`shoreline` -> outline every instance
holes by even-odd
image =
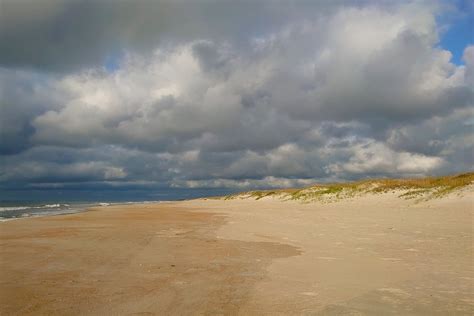
[[[468,191],[463,197],[450,196],[421,203],[400,199],[394,194],[371,195],[330,203],[303,203],[296,201],[283,202],[275,198],[222,200],[205,198],[154,204],[125,204],[89,209],[83,212],[64,215],[27,218],[23,221],[11,221],[1,226],[0,237],[2,255],[0,295],[2,301],[0,312],[5,315],[62,314],[168,314],[181,315],[200,314],[253,315],[318,314],[325,315],[356,314],[374,315],[385,313],[422,315],[471,314],[474,310],[473,290],[474,272],[471,264],[473,237],[473,191]]]
[[[167,201],[149,201],[127,202],[107,202],[87,203],[92,205],[90,205],[76,209],[68,209],[63,213],[57,213],[47,214],[49,213],[28,214],[27,216],[13,217],[0,217],[0,223],[15,220],[19,220],[35,218],[43,217],[56,216],[66,215],[80,213],[88,211],[90,209],[99,207],[118,206],[136,205],[149,204],[157,204],[169,202],[175,202],[171,201],[165,200]],[[40,206],[33,206],[29,208],[36,209],[34,208],[40,208]],[[28,209],[28,207],[25,206],[25,209]],[[67,206],[71,206],[69,203]]]

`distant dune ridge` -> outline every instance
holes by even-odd
[[[248,198],[253,198],[257,200],[267,197],[277,198],[283,200],[294,200],[304,202],[312,202],[316,201],[325,202],[337,201],[342,199],[349,198],[366,194],[394,193],[398,193],[398,197],[405,199],[412,199],[416,201],[422,201],[445,196],[451,194],[461,194],[466,190],[472,189],[474,182],[474,172],[438,177],[415,178],[399,179],[368,179],[352,182],[348,182],[321,184],[316,184],[311,186],[298,189],[257,190],[234,194],[223,197],[223,199]]]

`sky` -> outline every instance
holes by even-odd
[[[473,31],[474,1],[226,1],[130,1],[2,0],[0,6],[0,190],[166,190],[214,188],[240,190],[259,188],[302,186],[317,182],[354,180],[372,177],[414,177],[443,175],[473,170],[474,128],[474,46]]]

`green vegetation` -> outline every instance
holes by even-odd
[[[378,194],[389,193],[389,192],[398,193],[400,198],[409,199],[427,200],[433,198],[438,198],[459,190],[474,183],[474,172],[450,176],[413,179],[381,179],[363,180],[354,182],[340,183],[318,184],[309,187],[297,189],[263,190],[241,193],[224,197],[224,199],[245,198],[253,198],[257,200],[267,197],[273,196],[283,200],[296,200],[304,202],[320,201],[321,202],[331,202],[370,193]]]

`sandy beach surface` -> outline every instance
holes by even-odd
[[[0,315],[470,315],[474,314],[473,207],[474,195],[471,189],[461,195],[455,194],[423,202],[400,199],[396,193],[372,194],[331,203],[304,203],[293,201],[283,202],[275,198],[221,200],[207,199],[168,203],[103,207],[77,214],[25,219],[0,223],[1,266],[0,273]]]

